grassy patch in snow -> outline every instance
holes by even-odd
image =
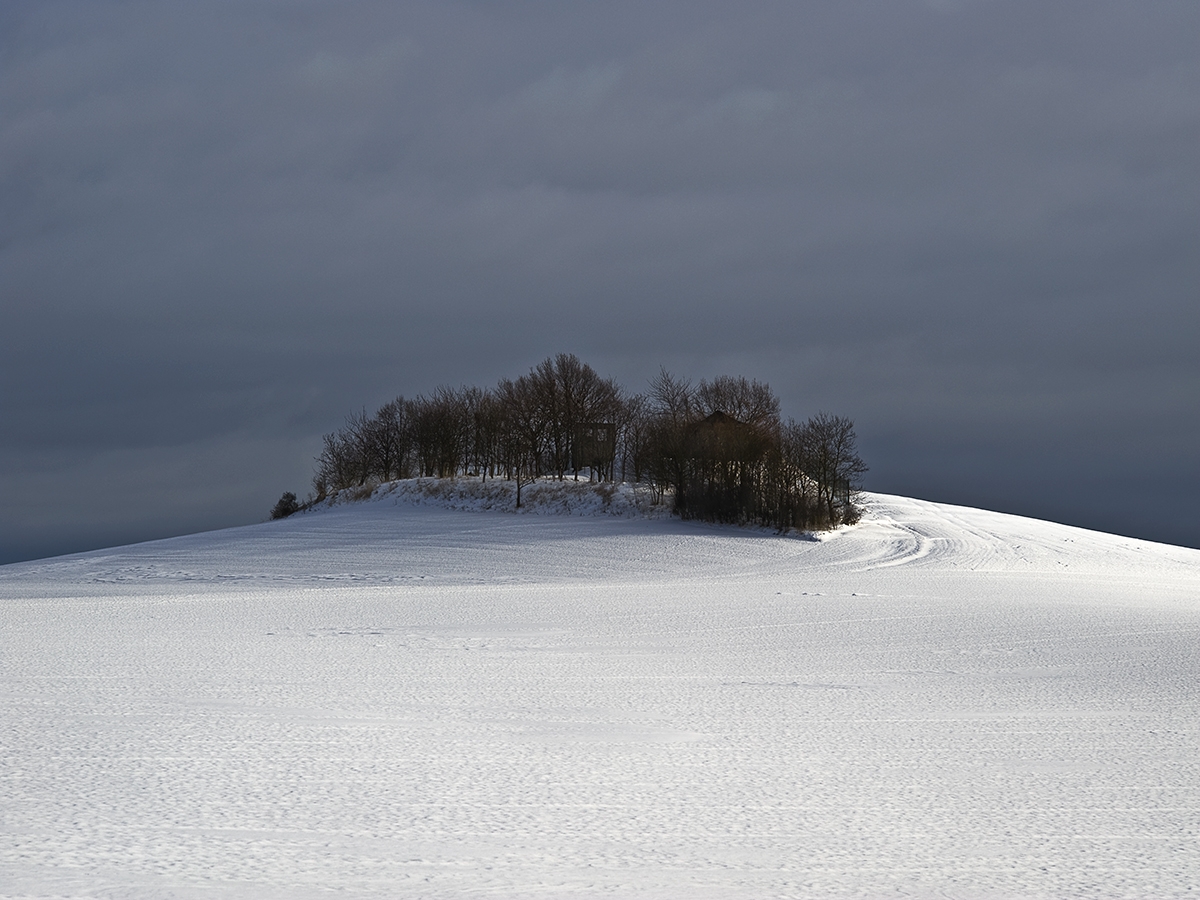
[[[484,480],[476,476],[459,476],[450,478],[420,478],[406,479],[337,492],[315,507],[324,508],[354,502],[394,502],[448,509],[482,511],[487,510],[539,515],[610,516],[627,518],[669,516],[670,498],[659,498],[656,503],[652,491],[645,485],[602,483],[547,478],[522,486],[520,508],[516,507],[516,482],[499,479]]]

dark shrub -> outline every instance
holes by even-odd
[[[299,509],[299,505],[296,495],[291,492],[285,492],[280,499],[271,510],[270,517],[272,520],[285,518],[293,514]]]

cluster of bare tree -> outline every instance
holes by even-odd
[[[635,481],[651,485],[657,497],[672,496],[676,512],[686,517],[732,522],[756,522],[784,529],[828,527],[857,518],[852,498],[866,467],[857,454],[853,425],[848,419],[822,414],[800,424],[780,420],[779,403],[767,385],[739,377],[721,377],[694,385],[662,371],[645,395],[630,395],[571,354],[558,354],[516,379],[502,379],[495,388],[439,388],[429,396],[393,399],[371,416],[364,411],[351,415],[341,429],[325,436],[313,482],[317,501],[335,492],[414,476],[503,478],[515,482],[519,507],[522,487],[539,477]]]
[[[766,384],[740,377],[720,377],[694,386],[663,371],[651,384],[647,402],[647,460],[652,483],[673,492],[676,511],[683,517],[726,522],[754,522],[783,530],[825,528],[858,520],[853,498],[867,469],[858,454],[853,424],[849,419],[822,413],[802,423],[781,421],[778,401]]]
[[[314,484],[318,500],[334,491],[412,476],[446,477],[464,474],[515,480],[518,490],[533,479],[546,476],[579,478],[580,469],[587,469],[588,478],[613,479],[616,457],[599,466],[583,464],[576,452],[579,434],[584,424],[623,422],[627,402],[619,387],[570,354],[559,354],[514,380],[504,378],[492,391],[475,387],[439,388],[430,396],[392,400],[371,417],[365,411],[350,416],[341,430],[325,436]]]

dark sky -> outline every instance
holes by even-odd
[[[5,0],[0,22],[0,562],[262,520],[283,490],[307,493],[320,438],[353,410],[449,384],[491,385],[558,351],[572,352],[635,391],[663,366],[693,379],[727,373],[767,380],[798,420],[823,409],[855,419],[872,489],[1032,515],[1200,547],[1200,3],[1033,0],[728,3],[537,3],[73,2]]]

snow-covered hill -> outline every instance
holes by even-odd
[[[1188,897],[1200,878],[1200,553],[1032,520],[876,494],[861,525],[812,539],[639,516],[636,496],[622,515],[518,515],[401,490],[272,523],[0,568],[0,897],[578,896],[699,897]]]

